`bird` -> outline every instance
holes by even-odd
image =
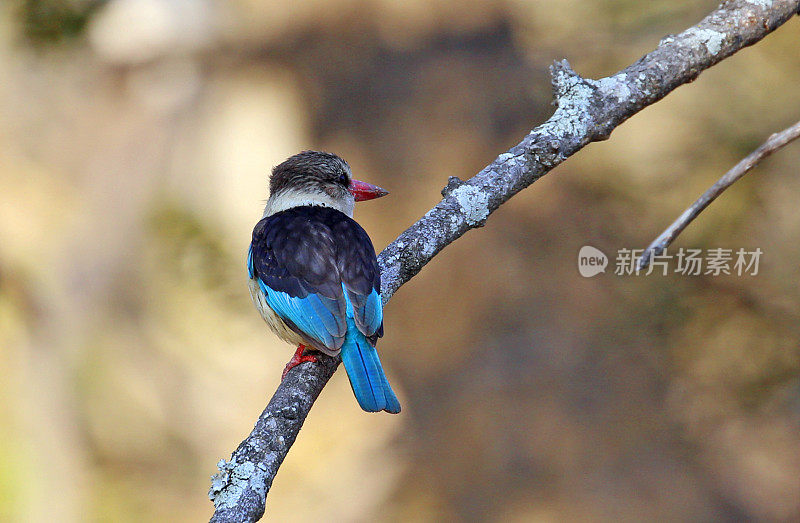
[[[388,192],[380,187],[354,179],[349,164],[336,154],[317,151],[304,151],[288,158],[273,169],[269,182],[269,194],[261,220],[255,225],[247,257],[250,293],[255,306],[269,327],[281,339],[298,347],[283,372],[282,381],[293,367],[305,362],[317,362],[315,351],[334,356],[340,355],[356,399],[363,411],[399,413],[402,408],[384,372],[375,345],[383,333],[383,314],[380,290],[380,273],[373,244],[365,230],[352,218],[355,203],[385,196]]]

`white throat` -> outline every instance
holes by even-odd
[[[333,208],[343,213],[352,218],[354,206],[354,198],[336,199],[327,194],[319,192],[311,192],[292,189],[287,189],[270,196],[265,207],[263,217],[266,217],[281,211],[300,206],[321,206]]]

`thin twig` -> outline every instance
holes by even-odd
[[[739,162],[706,191],[688,208],[658,237],[643,252],[639,260],[639,268],[643,269],[648,266],[653,256],[659,256],[676,238],[711,202],[765,158],[794,140],[800,137],[800,121],[790,127],[778,133],[773,134],[759,147]]]

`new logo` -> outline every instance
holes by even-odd
[[[591,246],[586,245],[581,248],[578,255],[578,269],[581,276],[588,278],[604,272],[608,264],[608,257],[600,250]]]

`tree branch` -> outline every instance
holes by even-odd
[[[550,119],[534,129],[520,142],[466,182],[453,177],[443,191],[443,199],[381,252],[378,258],[382,273],[382,296],[384,303],[406,282],[418,273],[437,253],[471,229],[483,226],[489,215],[518,192],[531,184],[589,143],[606,139],[616,127],[644,108],[658,101],[679,86],[692,81],[703,71],[745,47],[754,44],[799,12],[800,0],[728,0],[696,25],[679,34],[665,37],[655,50],[615,75],[597,80],[581,78],[565,60],[550,66],[557,109]],[[322,356],[317,364],[305,363],[290,371],[259,418],[252,432],[232,454],[230,461],[221,460],[209,493],[216,509],[212,522],[256,521],[263,515],[266,497],[276,473],[298,433],[313,403],[339,364],[339,359]]]
[[[794,140],[800,137],[800,121],[778,133],[772,134],[764,143],[734,166],[706,191],[688,208],[659,236],[645,249],[640,258],[638,263],[640,271],[648,266],[653,256],[659,256],[674,240],[707,206],[723,192],[742,177],[765,158]]]

